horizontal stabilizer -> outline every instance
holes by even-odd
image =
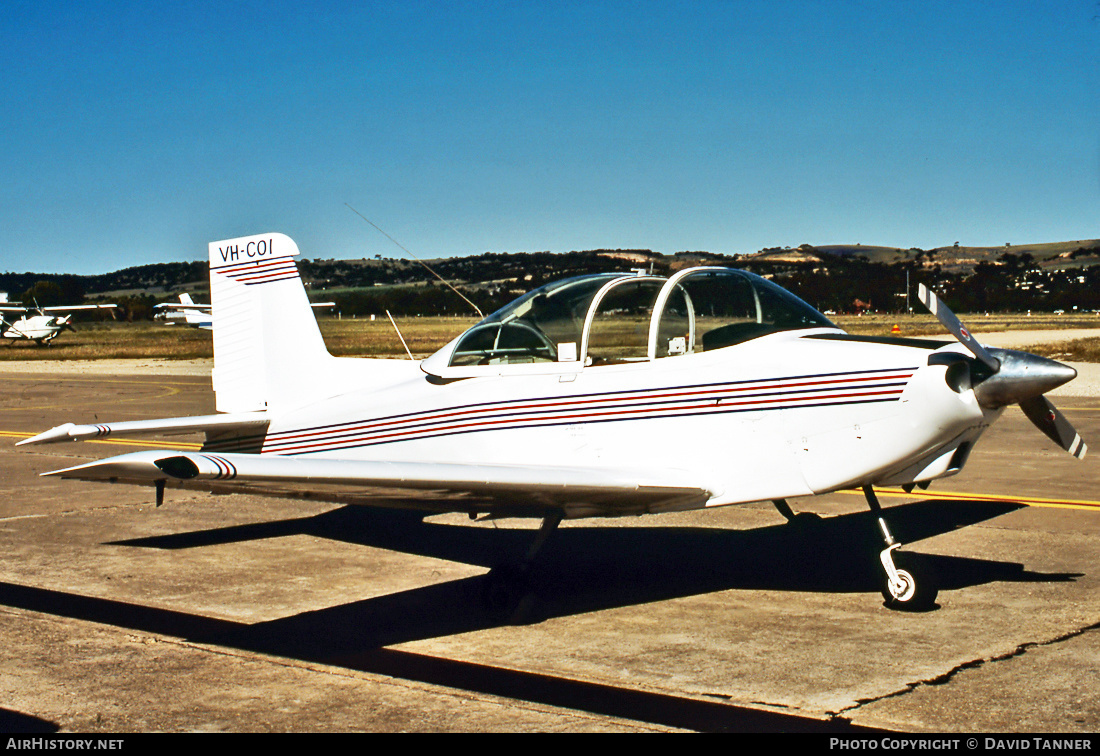
[[[200,432],[217,433],[239,431],[259,432],[270,422],[265,412],[239,413],[173,418],[144,421],[130,421],[101,424],[89,424],[81,425],[67,423],[17,443],[16,445],[32,445],[84,440],[114,436],[163,434],[172,435]]]

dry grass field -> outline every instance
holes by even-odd
[[[1079,339],[1053,344],[1038,344],[1025,347],[1023,350],[1065,362],[1077,362],[1100,363],[1100,337]]]
[[[0,361],[21,360],[81,360],[138,358],[191,359],[212,357],[211,333],[182,326],[148,322],[131,323],[104,322],[77,324],[77,331],[64,333],[49,347],[13,340],[0,346]],[[319,322],[326,343],[333,354],[341,356],[401,357],[406,352],[387,318],[342,320],[322,317]],[[975,332],[1045,330],[1075,328],[1100,328],[1100,314],[1073,314],[1057,315],[1037,313],[1033,315],[963,314],[961,319]],[[413,355],[419,358],[430,354],[477,322],[475,318],[425,317],[397,319],[397,323]],[[899,315],[868,314],[863,316],[834,316],[833,321],[848,332],[861,335],[890,335],[896,325],[898,336],[917,336],[944,333],[942,328],[929,314]],[[1060,344],[1047,354],[1069,360],[1100,362],[1100,341],[1099,337]]]
[[[0,361],[19,360],[82,360],[144,358],[191,359],[212,357],[212,333],[184,326],[150,322],[99,322],[77,324],[75,332],[64,332],[49,346],[39,346],[31,342],[11,340],[0,346]],[[390,322],[384,316],[375,320],[319,318],[321,332],[330,351],[337,356],[405,356],[405,351]],[[397,323],[414,356],[427,356],[475,323],[477,318],[400,318]]]
[[[1090,313],[1057,315],[1050,313],[1019,314],[993,313],[958,313],[959,317],[970,330],[977,333],[988,332],[1100,328],[1100,314]],[[875,313],[858,316],[829,316],[832,321],[849,333],[861,335],[890,335],[895,324],[898,328],[897,336],[924,336],[944,333],[944,329],[933,316],[925,312],[908,315]]]

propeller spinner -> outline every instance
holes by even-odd
[[[1085,456],[1087,446],[1073,427],[1043,394],[1074,379],[1078,372],[1068,365],[1030,353],[1007,349],[987,348],[979,343],[944,303],[924,285],[918,286],[918,298],[929,310],[974,356],[979,364],[972,364],[971,381],[976,399],[981,406],[993,409],[1017,403],[1035,426],[1066,451],[1079,459]]]

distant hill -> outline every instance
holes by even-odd
[[[896,264],[914,260],[920,252],[921,264],[924,268],[940,265],[943,269],[958,272],[971,272],[980,262],[995,263],[1006,253],[1019,256],[1030,255],[1042,269],[1083,267],[1100,262],[1100,239],[1064,242],[1025,244],[1016,245],[1010,244],[994,247],[973,247],[957,245],[927,250],[855,245],[830,245],[813,247],[819,254],[840,257],[864,257],[870,262],[890,264]]]
[[[836,245],[769,248],[751,254],[730,256],[702,251],[684,252],[668,255],[644,249],[606,249],[568,252],[494,253],[430,260],[426,264],[408,259],[300,259],[299,267],[312,299],[335,299],[342,312],[453,313],[470,308],[438,281],[437,276],[464,290],[486,312],[547,281],[589,273],[644,269],[662,276],[695,265],[732,265],[772,277],[822,309],[849,311],[855,301],[889,312],[896,308],[909,278],[935,286],[960,309],[1100,308],[1100,239],[977,248],[951,245],[929,250],[860,245]],[[204,260],[137,266],[106,274],[87,276],[0,272],[0,289],[15,301],[42,281],[58,283],[68,305],[84,299],[119,302],[127,318],[150,318],[155,303],[173,300],[182,292],[193,293],[198,301],[208,301],[208,270]]]

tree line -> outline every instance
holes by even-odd
[[[660,276],[691,265],[714,264],[744,268],[773,279],[820,310],[847,314],[867,309],[891,313],[917,307],[915,292],[919,282],[932,287],[958,312],[1046,310],[1100,310],[1100,265],[1081,260],[1075,268],[1044,270],[1030,254],[1006,252],[993,261],[980,262],[970,270],[945,270],[932,251],[910,249],[903,262],[876,263],[860,255],[821,255],[809,244],[796,249],[805,259],[795,262],[778,262],[763,256],[733,257],[703,253],[663,255],[647,250],[600,250],[564,253],[489,253],[469,257],[429,261],[431,271],[417,261],[396,259],[354,260],[300,260],[299,267],[313,298],[336,301],[336,312],[349,317],[391,312],[394,316],[474,314],[468,303],[438,279],[442,276],[487,314],[518,296],[549,281],[582,274],[623,271],[641,266]],[[0,273],[0,291],[8,291],[11,299],[44,307],[104,300],[103,292],[127,291],[110,299],[120,305],[117,316],[129,320],[152,319],[156,303],[176,300],[176,291],[206,288],[207,264],[200,261],[139,266],[96,276]],[[1100,256],[1100,248],[1079,249],[1067,256],[1071,261]]]

